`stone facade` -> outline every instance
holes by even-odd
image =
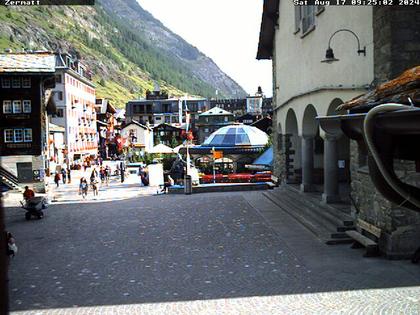
[[[381,229],[382,233],[379,242],[380,250],[390,258],[407,258],[411,256],[416,249],[420,247],[420,213],[415,212],[400,205],[394,204],[383,197],[376,189],[370,177],[368,168],[365,164],[365,159],[361,158],[361,149],[355,141],[351,141],[351,193],[354,203],[352,208],[353,216],[363,220]],[[396,160],[394,162],[396,172],[400,179],[406,182],[411,182],[419,180],[415,173],[415,164],[410,161],[404,161]]]
[[[405,208],[401,205],[394,204],[384,198],[375,188],[370,178],[368,169],[360,160],[361,153],[356,142],[352,141],[351,148],[351,160],[352,196],[355,203],[354,216],[380,228],[382,232],[379,242],[380,250],[390,258],[406,258],[411,256],[416,249],[420,247],[420,213]],[[420,18],[420,8],[404,7],[374,7],[373,12],[374,50],[374,72],[375,80],[379,83],[393,79],[404,71],[417,65],[420,58]],[[397,175],[403,182],[419,181],[416,172],[415,163],[411,161],[399,161],[395,160],[393,165]],[[418,182],[413,184],[418,186]]]
[[[265,6],[260,37],[259,58],[273,60],[273,113],[274,173],[281,181],[296,184],[301,183],[301,192],[308,192],[312,189],[311,184],[323,184],[323,202],[347,201],[350,177],[352,198],[354,202],[353,216],[380,228],[383,232],[379,242],[382,251],[390,257],[409,257],[420,245],[420,215],[401,206],[392,204],[379,193],[371,180],[366,162],[366,150],[360,152],[356,142],[352,142],[349,149],[349,140],[341,135],[340,124],[336,125],[334,116],[347,114],[336,112],[337,105],[367,92],[366,87],[395,78],[404,71],[417,65],[420,58],[420,9],[416,7],[351,7],[341,8],[334,6],[327,7],[313,17],[314,27],[303,33],[303,20],[293,3],[285,1],[276,2],[268,0]],[[332,33],[337,35],[331,45],[339,61],[327,67],[319,61],[325,52],[325,45],[331,38]],[[350,34],[344,32],[343,28],[351,30],[359,38],[361,47],[366,47],[366,55],[356,54],[349,38]],[[397,169],[400,176],[405,178],[414,171],[412,162],[397,162]],[[325,117],[321,131],[315,117]],[[315,179],[318,169],[323,178],[317,183]],[[279,19],[273,23],[273,16],[279,14]]]
[[[420,7],[414,7],[406,6],[404,7],[395,6],[391,7],[373,7],[373,21],[374,43],[375,47],[374,52],[374,66],[375,78],[380,82],[391,80],[407,69],[418,65],[420,58],[420,18]]]

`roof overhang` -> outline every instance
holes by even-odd
[[[273,55],[273,47],[275,31],[279,15],[279,0],[264,0],[262,20],[261,24],[259,42],[258,46],[257,59],[261,60],[264,59],[271,59]]]

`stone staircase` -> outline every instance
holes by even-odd
[[[1,184],[2,184],[13,190],[21,191],[22,192],[23,191],[22,187],[19,186],[18,179],[17,177],[2,167],[0,165],[0,180]]]
[[[344,232],[355,229],[354,222],[349,213],[349,206],[343,205],[334,206],[321,204],[320,198],[315,195],[304,193],[300,193],[300,191],[292,186],[288,185],[283,185],[278,188],[262,193],[266,197],[284,211],[294,218],[320,239],[327,244],[347,244],[354,241]]]

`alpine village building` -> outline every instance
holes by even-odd
[[[273,68],[273,120],[274,172],[286,186],[298,185],[302,193],[319,192],[319,200],[324,202],[324,209],[328,207],[325,203],[349,205],[345,213],[353,219],[359,238],[367,238],[378,244],[379,251],[390,258],[409,258],[420,245],[420,214],[401,205],[394,203],[378,191],[368,160],[368,152],[361,136],[357,139],[340,128],[340,121],[349,113],[338,106],[373,89],[379,84],[395,78],[406,70],[418,65],[420,58],[420,9],[416,7],[382,7],[362,6],[358,7],[326,6],[295,6],[292,1],[274,0],[265,0],[262,19],[257,59],[271,59]],[[417,172],[414,163],[399,163],[393,162],[397,173],[402,177]],[[333,212],[339,218],[339,209]]]
[[[48,120],[47,111],[53,112],[54,108],[51,99],[51,90],[54,86],[55,64],[55,54],[47,52],[29,54],[23,53],[9,53],[0,55],[0,102],[1,106],[0,121],[0,173],[2,182],[16,188],[22,183],[31,183],[36,191],[45,193],[45,180],[46,170],[49,166],[48,145]]]
[[[98,149],[95,102],[95,88],[90,79],[90,74],[82,63],[71,55],[44,51],[10,53],[0,54],[0,102],[1,106],[0,121],[0,174],[2,183],[12,188],[18,188],[30,183],[36,192],[44,192],[48,182],[47,177],[50,172],[55,172],[53,165],[66,163],[68,165],[87,156],[96,156]]]
[[[65,128],[65,163],[70,164],[76,161],[80,161],[89,156],[96,156],[98,152],[98,139],[97,135],[95,87],[91,80],[91,75],[84,64],[69,54],[56,54],[56,86],[54,90],[54,98],[57,108],[57,114],[51,117],[51,122]]]

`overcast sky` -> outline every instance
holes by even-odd
[[[209,57],[213,59],[220,68],[237,82],[250,94],[254,95],[260,85],[267,96],[272,96],[272,85],[271,61],[257,61],[256,57],[263,4],[263,0],[137,0],[140,5],[171,30],[182,37],[188,42],[196,47]]]

